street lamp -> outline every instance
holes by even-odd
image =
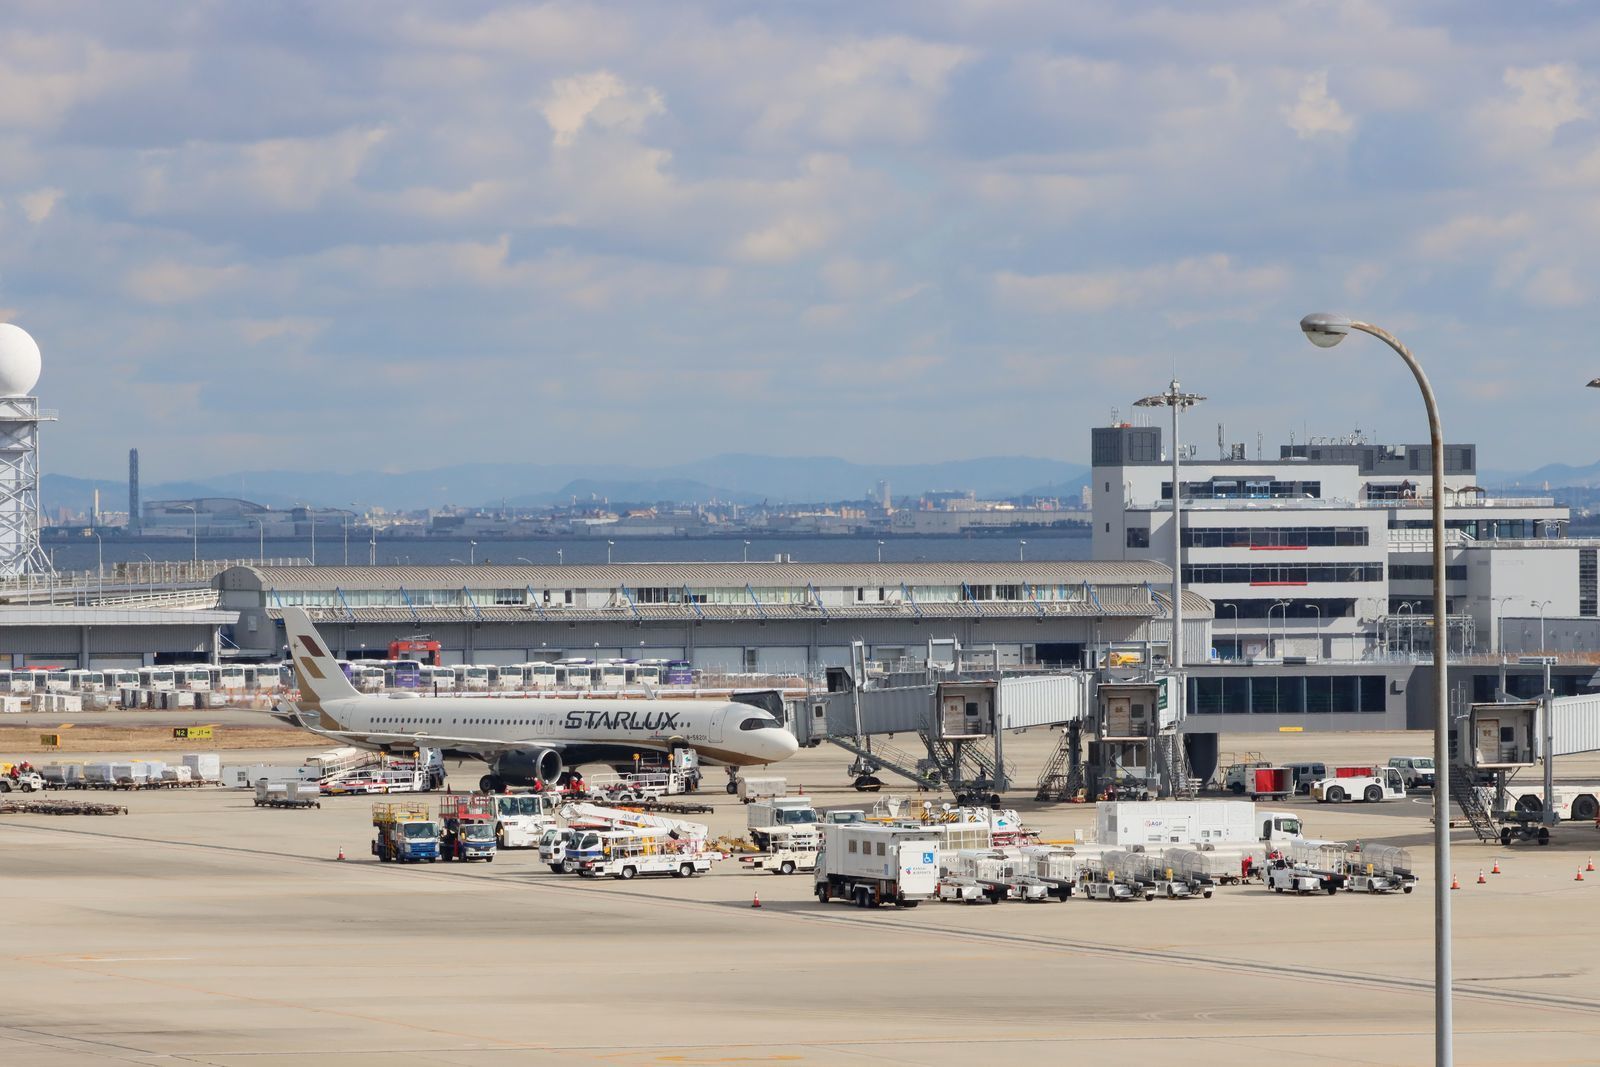
[[[475,564],[475,549],[477,544],[475,540],[469,540],[469,564]]]
[[[1410,370],[1422,395],[1429,423],[1432,476],[1432,526],[1435,701],[1434,746],[1435,778],[1434,790],[1435,896],[1435,1067],[1450,1067],[1453,1063],[1453,1031],[1450,872],[1450,834],[1448,656],[1444,502],[1444,441],[1437,403],[1427,375],[1409,350],[1395,337],[1379,327],[1342,316],[1323,313],[1305,316],[1299,324],[1309,340],[1320,348],[1332,348],[1354,329],[1375,336],[1390,346]]]
[[[175,505],[178,510],[190,510],[193,517],[193,545],[192,562],[198,563],[198,514],[197,503]]]
[[[377,529],[369,515],[369,566],[376,566]]]
[[[1181,411],[1193,406],[1206,398],[1200,395],[1180,392],[1180,382],[1174,377],[1165,393],[1147,396],[1134,402],[1137,407],[1170,407],[1172,415],[1172,439],[1171,443],[1172,469],[1172,532],[1173,540],[1171,606],[1172,633],[1169,646],[1169,664],[1172,669],[1179,670],[1183,665],[1181,593],[1182,589],[1181,494],[1179,451],[1179,416]],[[1182,694],[1185,688],[1181,684],[1174,687],[1177,693]]]
[[[264,564],[264,520],[258,517],[251,519],[258,525],[258,564]]]
[[[1316,612],[1315,630],[1315,634],[1318,645],[1317,654],[1320,659],[1322,654],[1321,615],[1320,605],[1308,601],[1306,605]]]
[[[525,557],[519,557],[515,557],[516,561],[526,563],[530,565],[534,565],[532,560]]]
[[[341,519],[343,539],[343,566],[349,566],[349,542],[348,535],[349,529],[348,524],[349,514],[341,511]]]
[[[558,565],[564,565],[564,549],[558,547],[557,551],[558,561]]]
[[[607,540],[607,563],[609,566],[612,562],[612,550],[616,543],[612,540]]]
[[[1551,602],[1550,600],[1538,601],[1534,601],[1530,599],[1529,603],[1531,607],[1535,607],[1539,610],[1540,616],[1540,654],[1544,653],[1546,644],[1545,637],[1545,610]]]
[[[1019,562],[1023,562],[1025,557],[1025,548],[1028,542],[1025,540],[1019,540]]]
[[[748,540],[743,540],[743,548],[742,561],[748,563],[748,549],[752,543]]]
[[[1235,659],[1240,658],[1239,637],[1239,610],[1236,603],[1224,602],[1220,606],[1232,607],[1234,613],[1233,640],[1234,648],[1233,650]]]
[[[885,544],[884,540],[879,540],[876,542],[877,550],[877,561],[880,565],[882,562],[882,551]]]
[[[1495,620],[1497,624],[1496,651],[1504,654],[1504,614],[1503,607],[1495,610]],[[1495,605],[1502,605],[1506,602],[1518,598],[1508,595],[1496,597],[1491,597],[1491,603]]]

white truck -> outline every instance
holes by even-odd
[[[1263,841],[1288,841],[1301,837],[1302,831],[1299,817],[1289,812],[1258,810],[1252,801],[1204,800],[1200,801],[1122,801],[1102,802],[1096,805],[1096,841],[1103,845],[1150,848],[1187,845],[1251,844]]]
[[[1553,811],[1559,820],[1593,823],[1600,817],[1600,784],[1590,783],[1572,784],[1554,784],[1553,791]],[[1544,793],[1542,785],[1526,784],[1511,784],[1507,786],[1506,808],[1530,814],[1542,812],[1544,805]]]
[[[713,860],[721,858],[720,853],[709,853],[695,845],[675,840],[671,831],[662,827],[629,827],[610,830],[579,832],[568,846],[566,860],[583,877],[610,877],[627,880],[643,875],[668,875],[684,878],[709,871]]]
[[[1406,798],[1406,787],[1399,770],[1393,767],[1372,767],[1369,774],[1351,774],[1321,779],[1311,785],[1310,796],[1319,803],[1336,803],[1348,800],[1360,800],[1366,802],[1375,802]]]
[[[788,827],[774,829],[769,835],[768,851],[741,856],[739,862],[752,870],[763,870],[788,875],[801,871],[814,871],[821,842],[820,832],[814,827]]]
[[[497,847],[503,849],[530,849],[538,847],[545,831],[557,825],[555,815],[559,802],[555,797],[540,793],[507,793],[491,795],[494,807]]]
[[[818,822],[818,817],[809,798],[804,796],[786,796],[759,799],[749,803],[747,809],[747,825],[750,839],[758,849],[766,850],[774,830],[801,827],[814,827]]]
[[[934,896],[940,879],[940,848],[936,837],[922,827],[845,824],[821,826],[822,844],[814,874],[814,891],[818,901],[825,904],[834,899],[850,900],[862,908],[893,904],[906,909]]]

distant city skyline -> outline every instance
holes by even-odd
[[[1449,438],[1479,443],[1486,468],[1515,471],[1600,456],[1591,308],[1600,280],[1599,21],[1591,5],[1280,5],[1250,0],[1180,10],[1149,5],[915,4],[442,5],[353,1],[330,5],[169,7],[142,3],[30,5],[8,11],[0,59],[0,317],[32,332],[45,353],[40,402],[63,416],[43,437],[46,472],[115,473],[136,443],[147,467],[199,480],[236,470],[421,470],[479,461],[671,465],[731,451],[915,463],[1007,454],[1083,463],[1086,431],[1176,377],[1208,398],[1184,438],[1205,448],[1222,422],[1233,440],[1365,432],[1378,441],[1417,441],[1424,423],[1404,368],[1372,343],[1313,351],[1296,328],[1307,311],[1342,310],[1387,325],[1413,346],[1435,377]]]

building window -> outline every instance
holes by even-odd
[[[1369,544],[1369,530],[1365,527],[1189,527],[1184,530],[1184,545],[1188,547],[1209,548],[1257,548],[1364,547]]]
[[[1597,597],[1597,549],[1581,549],[1579,553],[1579,615],[1595,617],[1600,607],[1600,597]]]
[[[1227,564],[1194,564],[1184,566],[1184,583],[1189,584],[1234,584],[1300,586],[1317,583],[1380,582],[1384,580],[1384,564],[1380,563],[1343,563],[1276,565]]]
[[[1150,544],[1150,532],[1148,527],[1130,527],[1126,530],[1126,546],[1129,548],[1148,549]]]

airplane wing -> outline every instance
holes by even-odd
[[[314,732],[330,738],[362,741],[372,744],[406,744],[427,748],[438,748],[489,755],[518,750],[533,749],[553,749],[559,751],[567,747],[568,741],[532,738],[511,740],[497,740],[478,737],[458,737],[420,732],[416,733],[364,731],[338,731],[317,728]]]

